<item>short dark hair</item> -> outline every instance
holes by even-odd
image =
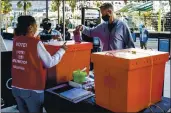
[[[29,26],[37,23],[36,22],[36,21],[34,17],[30,16],[22,16],[18,17],[18,18],[17,22],[18,20],[17,27],[15,28],[15,32],[14,30],[16,36],[24,35],[25,36],[27,34]]]
[[[114,8],[113,5],[110,3],[104,3],[98,8],[103,9],[111,9],[113,12]]]
[[[50,19],[46,18],[45,17],[42,21],[43,25],[45,23],[49,23],[50,21]]]

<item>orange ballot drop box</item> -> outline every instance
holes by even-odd
[[[163,87],[164,79],[165,64],[169,57],[168,53],[149,50],[145,50],[132,48],[131,49],[117,50],[115,51],[101,52],[93,54],[91,58],[94,64],[95,83],[95,87],[96,103],[101,106],[114,112],[137,112],[143,109],[148,107],[148,106],[157,102],[161,100]]]
[[[56,83],[67,82],[73,79],[72,75],[73,71],[80,69],[82,69],[86,67],[87,69],[86,68],[87,73],[89,72],[90,58],[92,46],[92,44],[87,42],[77,43],[76,43],[73,41],[67,41],[66,45],[67,45],[68,48],[62,59],[59,64],[49,69],[48,70],[47,74],[47,78],[53,80],[51,79],[55,79]],[[58,41],[60,42],[51,42],[47,44],[45,44],[45,48],[46,48],[48,52],[50,52],[51,55],[54,55],[64,43],[63,41]]]

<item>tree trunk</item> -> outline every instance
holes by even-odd
[[[26,2],[24,2],[24,6],[23,7],[24,11],[24,15],[28,14],[27,13],[26,6]]]
[[[141,20],[141,11],[138,11],[139,17],[139,23]]]
[[[7,21],[6,23],[6,32],[8,32],[8,28],[7,30],[8,26]]]
[[[27,13],[26,9],[25,11],[24,9],[24,15],[28,14]]]
[[[144,17],[144,24],[146,27],[147,24],[147,20],[145,15]]]
[[[125,5],[127,5],[127,0],[124,0]],[[132,3],[132,0],[131,1]]]
[[[58,24],[60,24],[60,9],[58,5]]]
[[[5,19],[6,17],[5,22],[6,20],[5,24],[6,32],[8,32],[7,27],[8,29],[8,20],[7,15],[5,15]]]

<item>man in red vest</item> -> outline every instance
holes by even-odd
[[[17,29],[16,27],[15,32],[15,36],[13,41],[12,62],[12,92],[17,102],[19,111],[22,112],[33,112],[37,113],[39,112],[43,112],[44,93],[45,84],[46,78],[46,68],[49,68],[54,66],[59,63],[66,50],[67,49],[65,43],[52,57],[46,50],[43,44],[39,39],[34,37],[35,34],[37,30],[37,26],[34,17],[30,16],[20,16],[18,19]]]

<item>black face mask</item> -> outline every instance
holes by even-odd
[[[47,23],[43,24],[43,26],[44,30],[50,30],[51,28],[51,23]]]
[[[108,21],[109,21],[110,16],[108,15],[104,15],[106,16],[102,16],[102,19],[107,22]]]

